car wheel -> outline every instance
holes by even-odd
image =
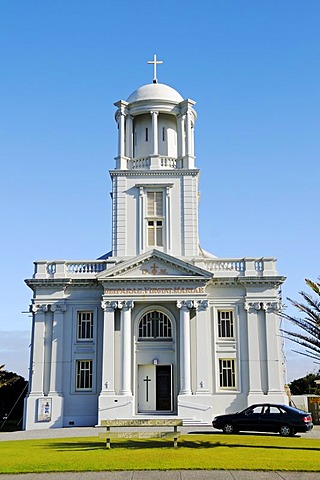
[[[279,430],[280,435],[285,437],[292,436],[294,434],[293,430],[290,426],[286,425],[282,425]]]
[[[223,432],[227,434],[229,434],[236,433],[236,429],[232,423],[227,423],[225,424],[224,424],[223,428]]]

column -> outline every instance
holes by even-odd
[[[129,115],[128,114],[125,118],[126,122],[126,148],[125,155],[131,159],[132,157],[133,159],[133,117]]]
[[[266,320],[266,338],[267,360],[268,391],[268,393],[280,392],[283,393],[284,389],[284,381],[282,369],[282,356],[281,352],[278,313],[280,309],[280,301],[275,301],[273,302],[267,302],[263,304],[263,309],[265,310]]]
[[[248,345],[248,357],[249,379],[249,394],[262,394],[261,379],[260,355],[259,322],[258,311],[260,310],[261,306],[260,302],[246,302],[244,307],[247,312]]]
[[[194,302],[196,310],[196,395],[207,394],[212,390],[212,384],[211,380],[212,376],[212,364],[210,344],[211,335],[210,334],[210,323],[208,313],[208,300],[200,300]]]
[[[157,156],[158,154],[158,116],[159,112],[157,111],[151,111],[152,123],[152,137],[153,141],[152,150],[152,154],[153,156]]]
[[[191,117],[189,109],[186,113],[186,155],[188,156],[192,155],[192,141],[191,134],[192,136],[191,121]]]
[[[30,393],[32,394],[43,395],[44,367],[45,345],[44,341],[45,333],[45,323],[46,313],[48,310],[48,306],[43,304],[35,304],[31,306],[31,310],[33,313],[33,323],[32,346],[32,363],[31,367],[32,369],[30,377],[31,381]]]
[[[131,311],[134,306],[134,301],[123,301],[118,303],[118,308],[121,309],[121,315],[120,319],[121,327],[121,359],[120,376],[121,374],[120,383],[120,395],[132,395],[131,384],[132,358],[132,350],[131,345],[132,341],[131,328]]]
[[[145,228],[144,221],[145,223],[144,216],[144,201],[145,197],[144,192],[144,188],[140,186],[139,191],[139,224],[138,228],[139,234],[139,253],[143,253],[145,246]]]
[[[165,230],[166,240],[165,244],[167,253],[171,253],[171,208],[170,187],[166,187],[165,208]]]
[[[192,300],[177,301],[177,306],[180,310],[180,390],[179,395],[191,395],[191,355],[190,332],[190,310],[193,306]]]
[[[114,314],[117,307],[117,301],[108,301],[104,300],[100,303],[104,311],[103,343],[102,358],[102,387],[101,394],[108,395],[114,395],[115,391],[114,390]]]
[[[184,157],[185,153],[185,115],[181,114],[178,117],[178,157]]]
[[[50,395],[62,395],[63,387],[63,335],[64,313],[66,311],[66,307],[64,302],[59,302],[51,305],[51,310],[53,313],[52,343],[51,364],[50,389]]]
[[[125,118],[124,113],[122,109],[120,109],[119,121],[119,125],[118,148],[119,156],[122,157],[124,156],[125,148]]]
[[[50,391],[50,385],[51,367],[52,345],[52,339],[53,317],[53,313],[49,311],[46,314],[45,320],[44,343],[45,348],[44,353],[44,372],[43,389],[44,395],[48,395]]]

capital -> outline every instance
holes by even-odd
[[[192,300],[180,300],[182,301],[177,301],[177,303],[176,304],[178,309],[185,309],[185,310],[194,308],[194,301]]]
[[[117,307],[120,309],[125,309],[129,310],[133,308],[134,306],[134,302],[130,300],[126,300],[122,301],[118,301],[117,303],[118,303]]]
[[[30,312],[37,314],[44,313],[48,311],[48,305],[46,304],[32,304],[30,307]]]
[[[279,301],[275,301],[273,302],[265,302],[262,304],[262,308],[267,312],[278,312],[281,308],[281,302]]]
[[[208,309],[209,304],[208,300],[197,300],[193,302],[194,304],[194,309],[195,307],[197,311],[203,311]]]
[[[101,305],[102,309],[105,311],[109,311],[109,312],[113,311],[118,308],[118,303],[119,302],[115,301],[102,300]]]
[[[259,302],[245,302],[244,307],[245,310],[248,311],[257,311],[261,309],[261,303]]]
[[[64,302],[58,302],[60,303],[55,303],[50,306],[52,312],[62,313],[66,311],[66,306]]]

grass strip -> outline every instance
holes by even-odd
[[[207,435],[185,435],[179,438],[179,449],[174,449],[171,441],[163,439],[149,440],[142,439],[132,440],[115,440],[110,450],[105,450],[105,444],[96,437],[13,441],[1,442],[0,473],[25,473],[48,472],[142,470],[174,470],[178,469],[231,470],[298,471],[320,471],[320,439],[290,438],[285,438],[274,436],[206,434]]]

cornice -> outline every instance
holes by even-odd
[[[39,289],[56,288],[60,288],[64,289],[73,287],[75,288],[79,287],[92,288],[96,287],[101,288],[101,284],[95,278],[87,279],[81,278],[83,279],[59,278],[53,279],[26,279],[25,282],[29,288],[35,291]]]
[[[282,276],[276,276],[254,277],[218,277],[214,276],[208,283],[208,285],[227,286],[238,286],[240,285],[245,287],[252,285],[259,285],[275,287],[279,287],[285,281],[286,277]]]
[[[171,177],[192,176],[197,176],[201,170],[197,169],[191,169],[187,170],[183,169],[177,169],[173,170],[108,170],[111,177],[118,176],[146,178],[147,177]]]
[[[181,284],[196,284],[207,285],[208,279],[201,277],[160,277],[156,277],[147,278],[145,277],[135,277],[137,278],[123,277],[119,278],[113,277],[108,277],[100,280],[101,284],[105,285],[109,284],[113,284],[120,285],[118,284],[143,285],[148,285]]]

